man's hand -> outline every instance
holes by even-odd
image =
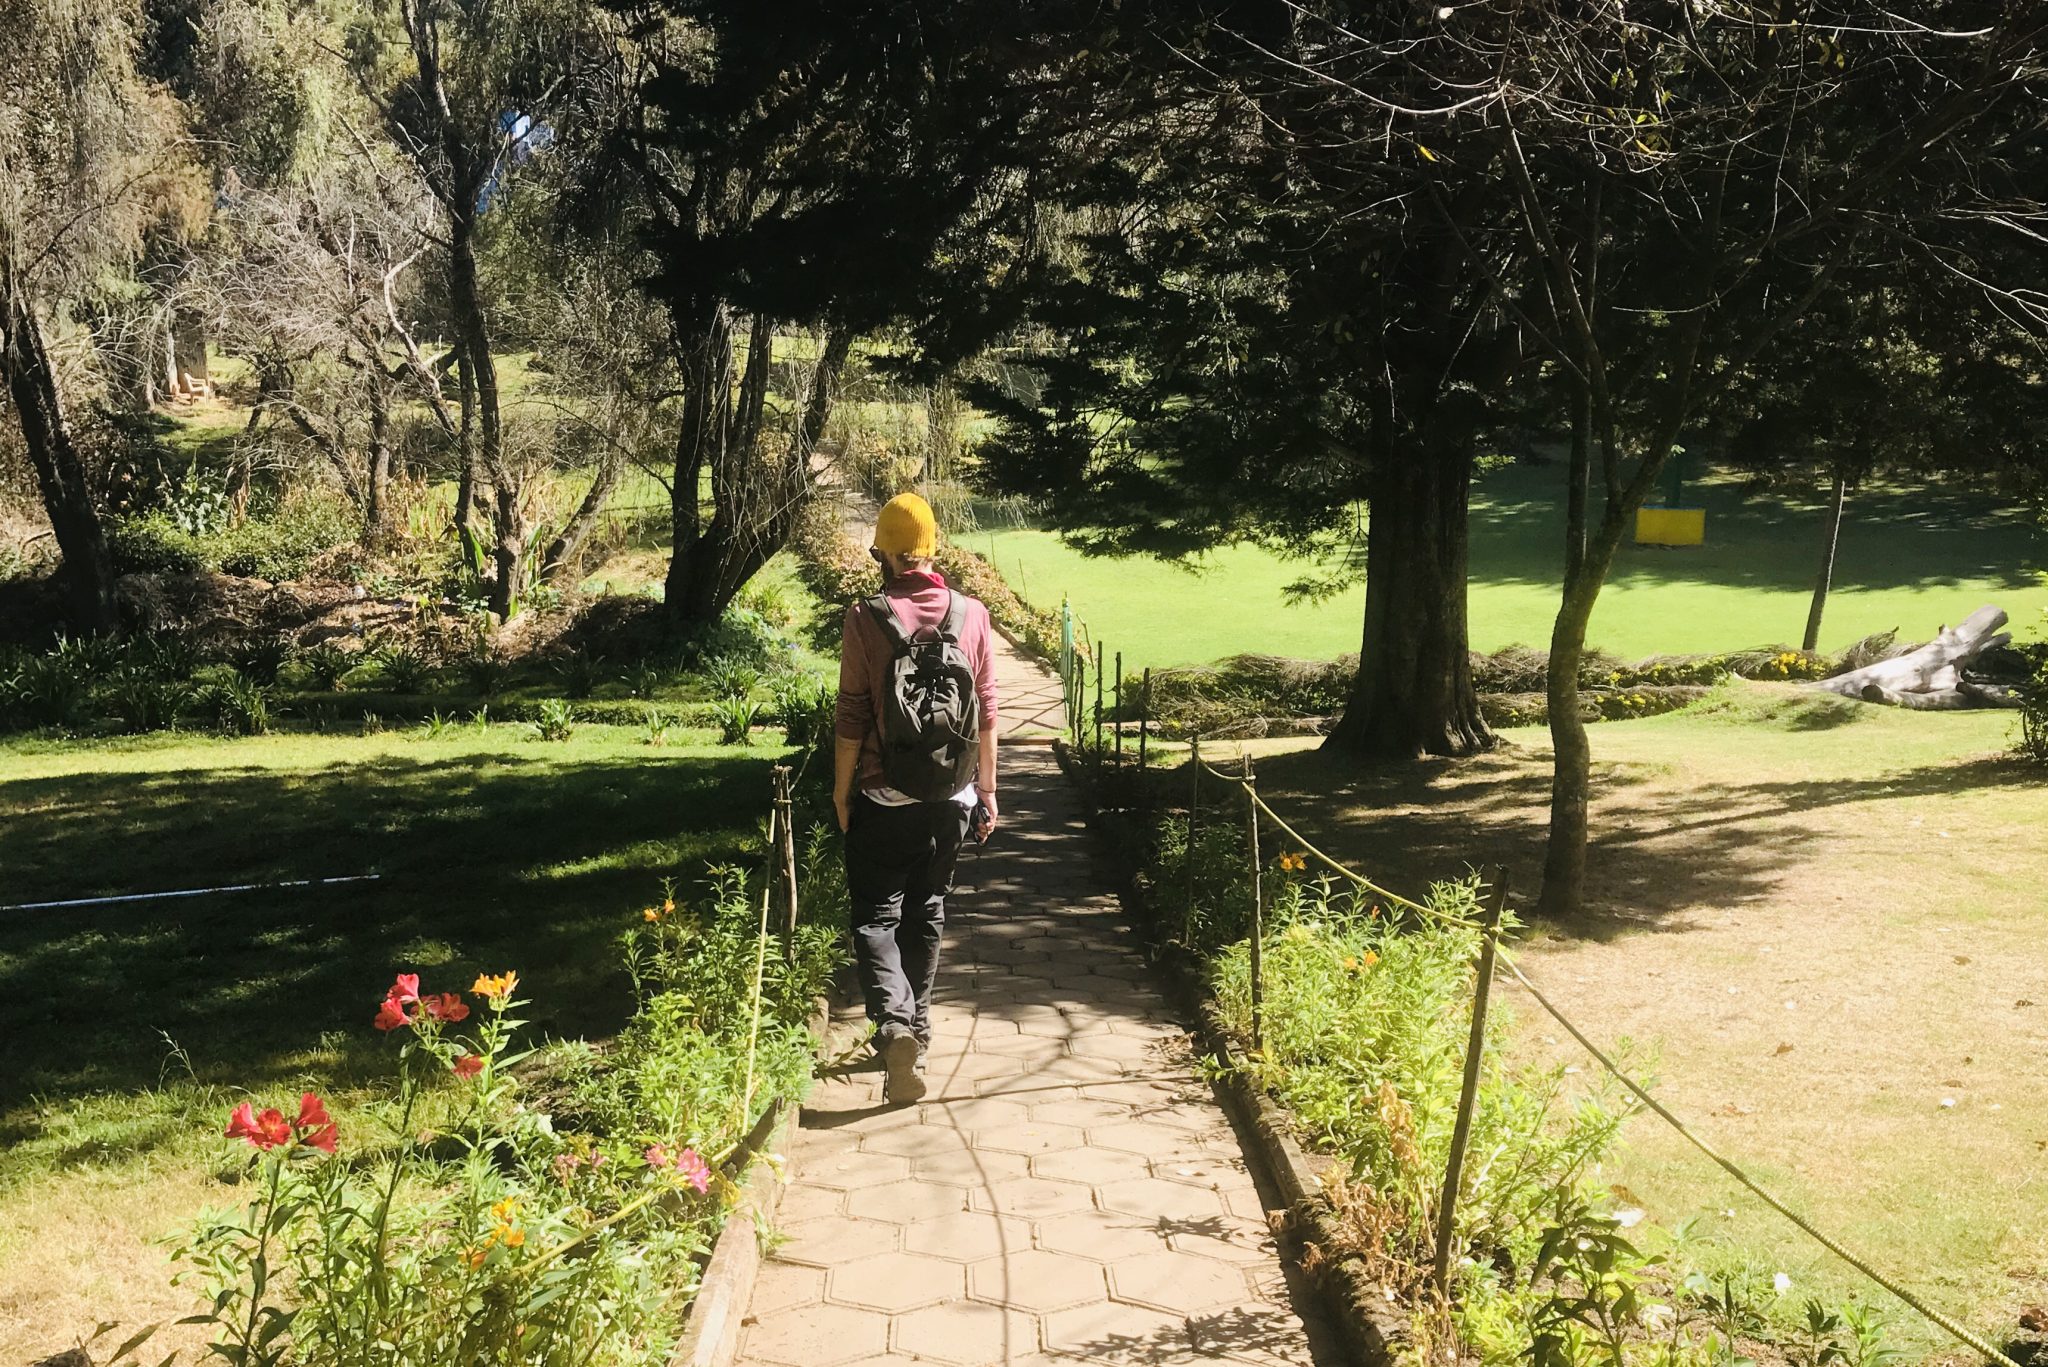
[[[982,840],[986,840],[996,827],[999,809],[994,789],[977,788],[978,799],[984,809],[983,817],[977,829],[977,837]]]
[[[835,792],[833,800],[839,827],[843,834],[850,828],[852,801],[851,792]]]

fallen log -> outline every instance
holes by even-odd
[[[2017,703],[2003,688],[1964,680],[1964,670],[1978,656],[2011,643],[2011,634],[2001,630],[2009,619],[2007,613],[1993,605],[1983,606],[1955,627],[1943,627],[1930,643],[1890,659],[1814,682],[1813,687],[1860,700],[1922,710],[1958,710],[1967,708],[2013,706]]]

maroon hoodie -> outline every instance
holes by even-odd
[[[878,712],[874,701],[888,687],[885,674],[893,649],[881,626],[870,616],[863,602],[850,605],[845,616],[836,722],[837,738],[862,742],[855,784],[857,793],[886,787],[880,756]],[[941,624],[948,610],[951,591],[937,572],[912,571],[890,582],[884,593],[902,625],[911,632]],[[980,601],[964,594],[966,609],[960,644],[973,668],[981,706],[980,724],[984,732],[993,735],[997,722],[997,702],[988,610]]]

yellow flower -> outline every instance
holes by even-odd
[[[501,1224],[510,1224],[516,1219],[521,1205],[517,1198],[509,1197],[492,1204],[491,1211],[493,1218]]]
[[[471,991],[486,998],[501,999],[508,997],[516,989],[519,980],[516,972],[509,971],[503,974],[493,975],[479,974],[472,986]]]
[[[492,1241],[488,1241],[484,1244],[470,1248],[465,1255],[468,1266],[473,1270],[481,1267],[487,1258]]]
[[[1361,966],[1368,969],[1376,965],[1379,961],[1380,957],[1376,952],[1368,950],[1363,956],[1361,962]]]
[[[1285,852],[1279,856],[1279,867],[1284,871],[1301,871],[1306,869],[1306,857],[1303,853],[1291,852]]]
[[[675,909],[675,904],[672,898],[666,898],[660,910],[663,916],[674,914]]]
[[[657,923],[661,918],[662,913],[656,908],[650,907],[643,910],[643,920],[648,923]]]
[[[1356,956],[1346,955],[1341,959],[1341,965],[1347,972],[1356,973],[1361,969],[1360,961]]]
[[[524,1230],[514,1227],[506,1230],[502,1235],[502,1240],[508,1248],[517,1248],[523,1246],[525,1239]]]

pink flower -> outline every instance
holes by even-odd
[[[453,1061],[452,1070],[458,1078],[466,1079],[471,1078],[481,1071],[484,1065],[484,1059],[480,1056],[472,1054],[465,1054],[458,1057]]]
[[[381,1004],[373,1023],[376,1029],[386,1032],[411,1024],[410,1020],[405,1011],[403,1003],[395,995],[388,998]]]
[[[649,1167],[657,1169],[665,1169],[670,1165],[671,1159],[666,1146],[658,1143],[646,1148],[643,1156]]]
[[[226,1137],[246,1139],[253,1147],[266,1151],[289,1142],[292,1137],[290,1125],[276,1108],[268,1108],[259,1116],[254,1111],[252,1103],[243,1102],[234,1110],[224,1133]]]
[[[419,1001],[419,974],[398,974],[388,996],[393,1000],[403,1003]]]
[[[574,1153],[561,1153],[553,1159],[552,1164],[557,1180],[566,1186],[573,1178],[575,1173],[581,1164],[581,1160]]]
[[[464,1004],[459,994],[451,992],[436,994],[420,999],[424,1009],[434,1020],[454,1023],[458,1023],[467,1018],[470,1013],[468,1006]]]
[[[694,1149],[686,1148],[675,1158],[673,1166],[678,1175],[700,1194],[707,1192],[710,1181],[710,1169]]]

